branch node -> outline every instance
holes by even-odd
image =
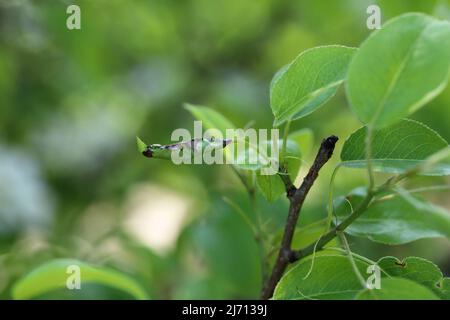
[[[295,262],[295,261],[299,260],[300,256],[300,252],[298,251],[299,252],[292,250],[290,250],[288,256],[288,262],[291,263]]]
[[[297,188],[293,185],[291,186],[286,190],[286,194],[287,198],[292,199],[295,194],[297,190]]]

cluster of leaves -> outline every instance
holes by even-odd
[[[311,129],[289,132],[289,122],[309,115],[333,97],[341,85],[345,84],[349,105],[363,125],[346,139],[341,154],[341,161],[337,168],[367,169],[371,181],[368,187],[358,188],[345,197],[334,199],[330,207],[337,224],[352,215],[354,209],[378,188],[372,181],[374,172],[393,174],[389,181],[389,187],[376,194],[361,217],[355,220],[344,232],[385,244],[404,244],[421,238],[438,237],[450,237],[450,216],[445,209],[429,203],[416,196],[412,190],[403,190],[397,182],[415,175],[450,175],[450,149],[447,142],[437,133],[422,123],[403,118],[425,105],[445,88],[449,77],[450,63],[450,24],[422,14],[406,14],[392,20],[375,32],[357,49],[337,45],[318,47],[303,52],[291,63],[276,73],[270,86],[270,102],[276,127],[285,125],[285,138],[279,144],[282,156],[280,160],[291,180],[295,182],[301,163],[302,155],[309,151],[313,141]],[[438,267],[425,259],[413,257],[400,261],[392,257],[385,257],[376,262],[354,254],[327,247],[324,251],[300,260],[283,277],[275,290],[274,299],[392,299],[397,298],[450,299],[450,278],[444,278]],[[13,295],[17,298],[32,298],[45,291],[65,286],[65,270],[72,261],[54,261],[28,274],[13,287]],[[251,194],[255,185],[268,201],[272,202],[285,193],[285,186],[279,176],[267,176],[259,174],[260,167],[238,166],[234,167]],[[110,270],[74,262],[81,266],[86,276],[83,281],[101,283],[124,291],[136,298],[146,298],[145,291],[131,279]],[[235,127],[232,122],[216,111],[205,107],[186,105],[187,109],[207,127],[224,131]],[[332,215],[327,221],[297,230],[293,245],[301,248],[316,242],[329,227]],[[359,278],[371,264],[378,264],[382,273],[381,290],[369,290],[363,287]],[[263,238],[261,220],[253,230],[257,239]],[[41,282],[52,275],[63,275],[53,277],[51,282]],[[276,234],[271,241],[277,241],[280,237]]]
[[[363,125],[346,139],[338,166],[358,169],[367,168],[371,179],[375,172],[394,174],[385,184],[388,188],[377,188],[371,181],[368,187],[360,187],[345,197],[335,199],[330,207],[337,224],[348,218],[368,194],[378,190],[361,217],[348,226],[346,233],[388,245],[404,244],[418,239],[434,237],[450,237],[450,215],[445,209],[427,202],[412,194],[423,190],[403,190],[397,182],[416,175],[450,175],[450,149],[447,141],[426,125],[404,117],[422,107],[444,89],[448,81],[450,66],[450,24],[422,14],[405,14],[386,23],[381,30],[374,32],[358,49],[334,45],[313,48],[302,53],[291,63],[277,72],[272,81],[270,91],[271,108],[274,115],[274,126],[285,124],[285,131],[289,131],[289,123],[313,112],[333,97],[341,84],[345,83],[347,96],[351,108]],[[360,299],[429,298],[450,298],[448,292],[449,278],[444,278],[435,264],[420,258],[408,258],[401,262],[391,257],[382,258],[377,262],[370,262],[367,258],[350,255],[359,270],[353,268],[347,257],[326,251],[321,255],[301,260],[282,278],[274,294],[274,299],[356,298]],[[304,129],[297,132],[286,132],[286,140],[279,145],[288,147],[281,162],[294,182],[300,165],[301,152],[311,148],[312,132]],[[262,176],[256,170],[256,185],[268,201],[274,201],[286,191],[279,176]],[[216,111],[202,107],[189,106],[188,110],[198,119],[208,126],[224,130],[232,124]],[[369,264],[377,264],[382,268],[382,290],[368,290],[359,282],[358,273],[365,272]],[[324,226],[312,225],[296,233],[293,245],[303,245],[298,234],[313,236],[313,242],[320,238]]]
[[[379,265],[381,276],[380,289],[368,289],[362,288],[361,284],[347,258],[334,252],[324,251],[322,255],[315,257],[313,272],[309,273],[312,258],[308,258],[301,261],[284,276],[278,285],[274,294],[274,299],[406,299],[450,299],[450,278],[444,278],[438,267],[428,260],[416,257],[409,257],[401,261],[396,258],[388,256],[382,258],[378,261],[371,261],[366,258],[354,255],[355,264],[360,274],[365,274],[368,267],[375,264]]]

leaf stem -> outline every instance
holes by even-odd
[[[366,128],[367,130],[365,142],[366,152],[365,158],[366,157],[367,168],[369,180],[368,190],[370,191],[374,188],[375,182],[372,164],[372,148],[373,130],[371,125],[369,123]]]
[[[289,135],[291,120],[287,121],[285,126],[284,129],[283,143],[281,152],[280,159],[284,166],[284,160],[286,152],[288,136]]]
[[[329,188],[328,200],[327,213],[327,227],[325,231],[327,231],[331,225],[332,219],[334,215],[334,211],[333,194],[334,181],[338,171],[342,164],[343,163],[341,163],[337,165],[333,171],[330,181]]]
[[[230,207],[232,207],[244,222],[250,229],[255,238],[257,237],[257,233],[256,228],[255,226],[241,208],[235,203],[230,199],[227,197],[222,197],[223,201],[227,203]]]
[[[344,233],[345,232],[340,231],[337,233],[343,245],[348,258],[354,272],[361,284],[363,288],[366,288],[366,282],[364,278],[358,268],[355,261],[346,237]]]
[[[244,186],[247,191],[249,191],[251,187],[250,188],[250,184],[249,186],[247,179],[248,180],[246,176],[245,176],[233,165],[230,166],[234,172],[238,177],[241,182]]]

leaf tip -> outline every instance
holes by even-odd
[[[190,103],[186,102],[184,103],[183,104],[183,108],[189,111],[190,111],[196,107]]]
[[[136,137],[136,141],[137,147],[140,153],[142,153],[147,150],[147,146],[137,135]]]

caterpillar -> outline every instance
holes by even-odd
[[[233,141],[230,139],[216,139],[213,137],[209,138],[204,138],[192,139],[189,141],[181,142],[173,144],[165,145],[156,144],[146,145],[138,136],[136,138],[138,149],[145,157],[170,160],[173,151],[187,150],[192,152],[192,154],[200,152],[205,148],[208,147],[215,149],[223,149]]]

